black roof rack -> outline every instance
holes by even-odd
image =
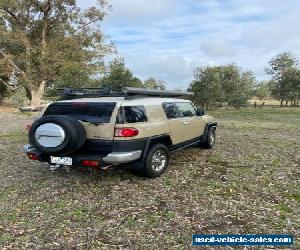
[[[133,96],[137,95],[138,96],[144,96],[163,97],[178,97],[189,96],[193,96],[194,94],[193,92],[177,91],[165,90],[149,89],[145,88],[141,88],[125,87],[124,90],[127,96],[133,95]]]
[[[127,99],[131,99],[145,97],[172,97],[176,98],[177,97],[192,96],[195,94],[191,92],[178,91],[160,90],[153,89],[141,88],[126,87],[121,90],[114,90],[109,87],[105,87],[101,88],[61,88],[57,90],[62,99],[88,98],[97,97],[124,97]]]

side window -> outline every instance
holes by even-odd
[[[181,117],[191,117],[196,116],[196,111],[194,107],[193,107],[191,103],[187,102],[183,102],[181,103],[176,103],[176,105],[178,109],[179,113]]]
[[[180,118],[178,117],[180,117],[178,111],[178,110],[175,104],[173,103],[164,103],[163,106],[165,112],[168,119]]]
[[[131,123],[146,122],[147,120],[145,108],[144,106],[123,106],[125,107],[120,107],[119,112],[117,116],[117,121],[116,121],[118,124]]]

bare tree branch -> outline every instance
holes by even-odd
[[[86,23],[83,25],[74,30],[73,33],[74,34],[81,29],[82,29],[90,25],[91,24],[96,22],[97,21],[101,20],[101,17],[97,18],[87,23]]]
[[[51,0],[49,0],[47,1],[47,5],[46,9],[42,9],[44,8],[38,3],[39,2],[35,0],[31,0],[31,3],[35,5],[43,14],[44,12],[44,18],[46,17],[51,9]]]
[[[2,6],[0,6],[0,10],[2,10],[9,14],[12,18],[13,16],[13,18],[17,23],[20,27],[21,24],[19,20],[15,14],[7,8]]]
[[[1,82],[5,85],[8,90],[8,91],[13,92],[14,92],[17,90],[15,89],[6,82],[1,78],[0,77],[0,82]]]

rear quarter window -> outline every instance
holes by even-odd
[[[58,103],[52,104],[44,111],[44,116],[51,115],[67,115],[84,122],[107,123],[109,123],[113,112],[117,104],[112,102],[106,103],[92,103],[86,102],[88,103],[82,102],[71,102],[69,103]]]
[[[147,122],[147,120],[146,111],[144,106],[122,106],[124,107],[120,107],[117,117],[117,124],[133,123],[146,122]]]

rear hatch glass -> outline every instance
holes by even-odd
[[[56,103],[49,105],[49,106],[44,113],[44,116],[51,115],[67,115],[84,122],[105,123],[109,123],[111,117],[117,103],[111,102],[104,103],[82,102],[73,102],[65,103]]]

